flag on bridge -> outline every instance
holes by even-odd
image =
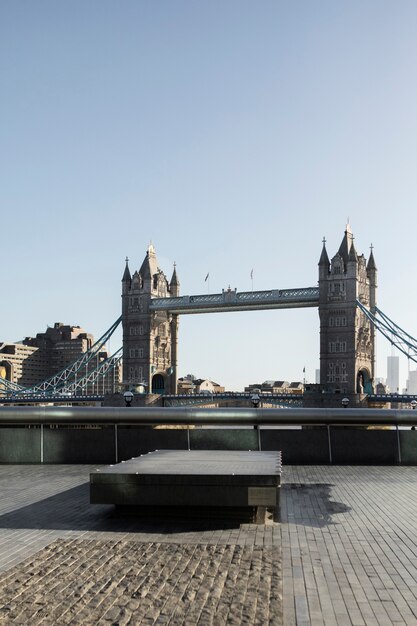
[[[250,275],[251,279],[253,279],[253,270],[252,268]]]
[[[205,281],[206,283],[209,277],[209,273],[208,272],[205,278]]]

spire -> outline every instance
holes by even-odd
[[[171,295],[175,297],[179,295],[179,289],[180,285],[177,274],[176,269],[176,265],[174,262],[174,267],[172,277],[169,285],[169,289],[171,293]]]
[[[350,249],[353,244],[353,236],[350,225],[349,220],[346,225],[345,234],[344,232],[344,237],[339,248],[338,253],[342,258],[346,266],[348,261]]]
[[[146,256],[139,271],[139,272],[143,279],[150,278],[158,272],[157,260],[155,250],[152,241],[147,250]]]
[[[377,269],[374,258],[373,251],[373,246],[371,243],[371,250],[367,266],[367,271],[376,271]]]
[[[124,272],[122,279],[122,282],[130,282],[131,280],[131,276],[128,264],[129,259],[126,256],[126,264]]]
[[[348,257],[348,261],[351,262],[351,261],[356,262],[358,261],[357,253],[354,245],[353,241],[352,241]]]
[[[180,283],[179,282],[176,270],[176,263],[174,263],[174,267],[172,277],[170,283],[170,287],[175,286],[179,286]]]
[[[323,236],[323,247],[318,265],[321,266],[325,266],[328,270],[330,263],[329,259],[325,245],[326,241],[326,240]]]

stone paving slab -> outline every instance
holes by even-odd
[[[318,625],[341,626],[388,626],[392,625],[417,626],[417,467],[302,466],[285,468],[281,496],[283,592],[284,626]]]

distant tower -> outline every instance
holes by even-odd
[[[151,244],[148,248],[145,258],[140,269],[131,276],[127,260],[122,282],[123,364],[123,383],[131,388],[144,384],[149,392],[158,393],[176,393],[177,367],[178,316],[161,311],[153,312],[148,309],[152,298],[178,296],[180,287],[175,266],[170,283],[159,268],[154,248]]]
[[[375,367],[375,331],[368,319],[357,305],[357,299],[374,312],[376,304],[377,272],[372,249],[367,265],[364,255],[358,255],[354,246],[352,232],[348,223],[341,245],[337,253],[330,261],[326,250],[325,239],[319,263],[319,305],[320,327],[320,382],[327,390],[346,394],[363,393],[371,393]]]
[[[387,385],[391,393],[395,393],[399,392],[399,357],[392,355],[387,357]]]

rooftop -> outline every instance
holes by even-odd
[[[417,624],[417,467],[283,466],[281,494],[281,522],[263,525],[239,524],[237,520],[202,522],[195,520],[147,520],[131,517],[117,517],[110,505],[89,505],[89,473],[97,466],[79,465],[3,465],[0,480],[2,495],[0,507],[0,623],[61,624],[128,623],[213,624],[303,624],[361,625]]]

